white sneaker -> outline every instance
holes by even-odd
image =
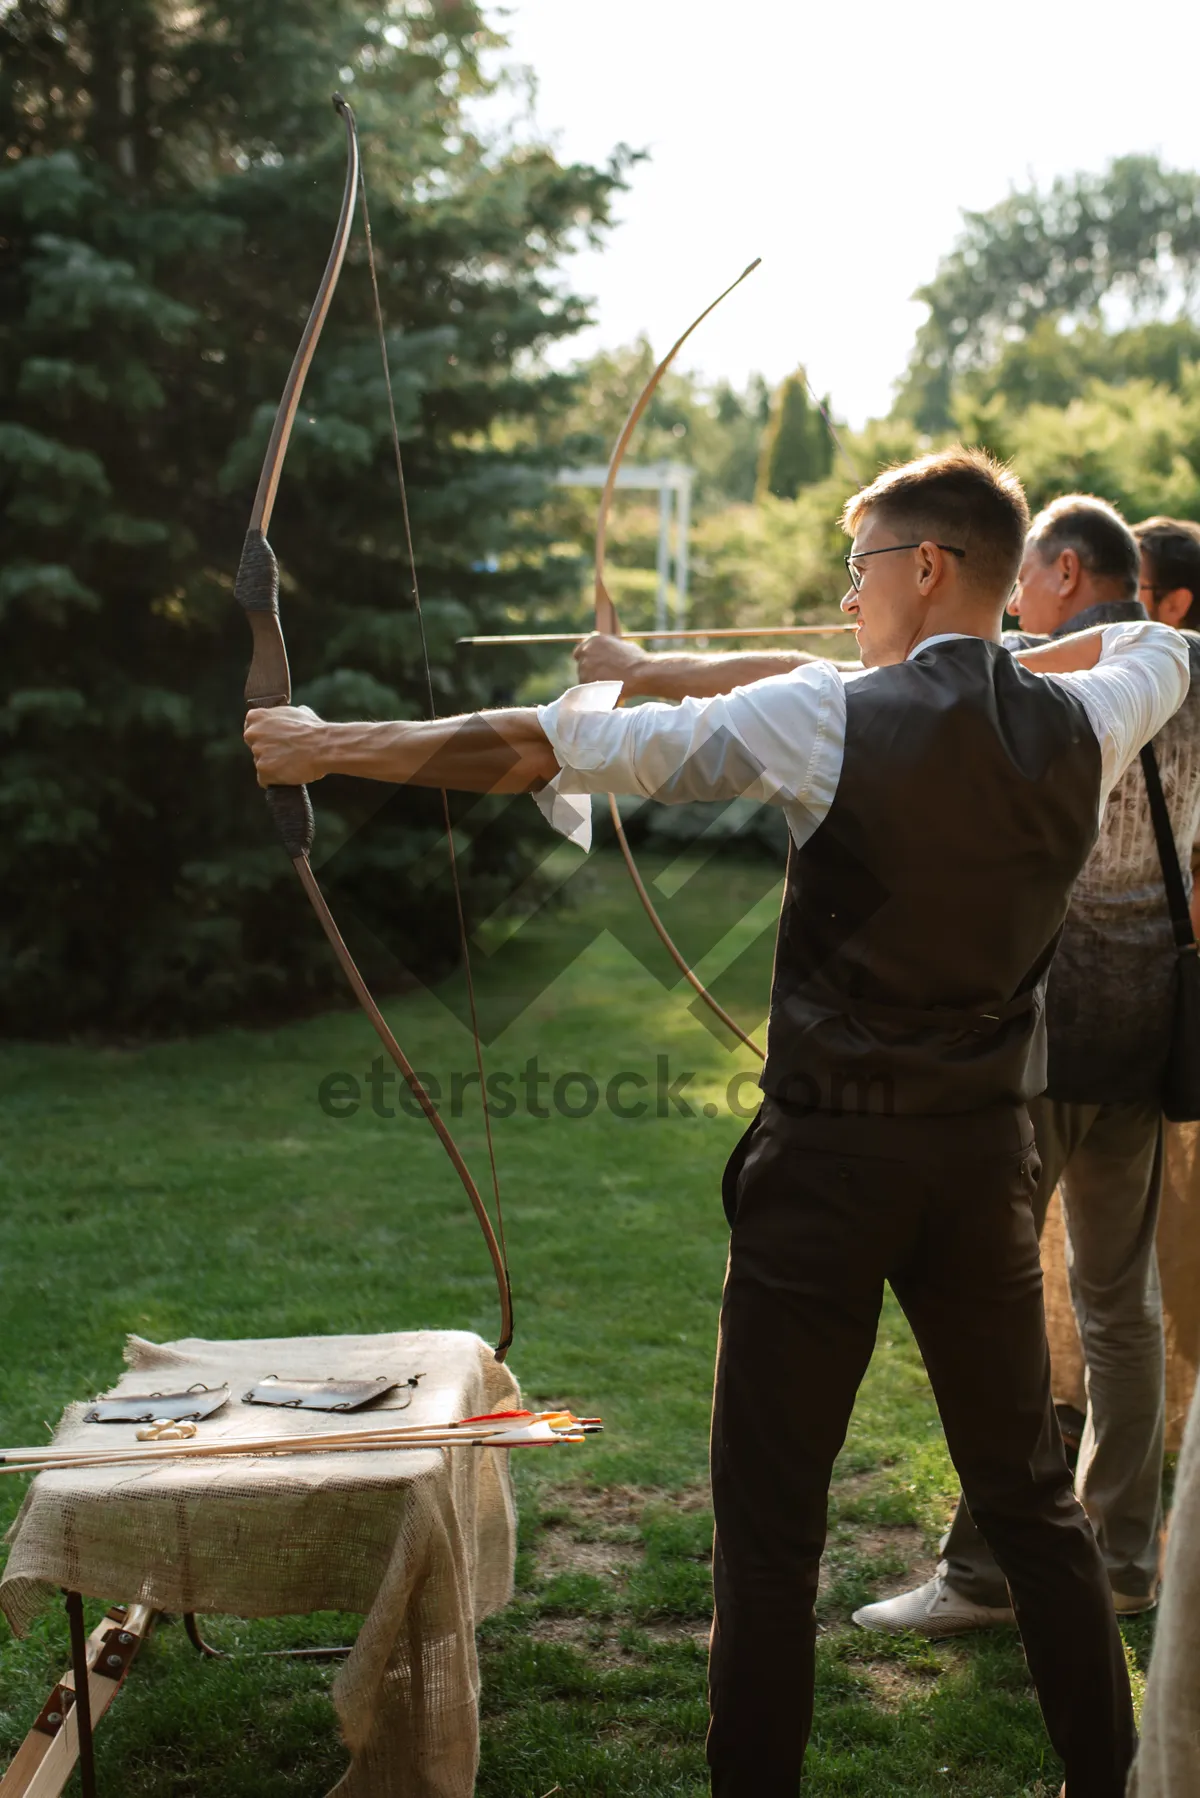
[[[1157,1606],[1157,1594],[1146,1596],[1132,1596],[1118,1592],[1114,1589],[1112,1596],[1115,1610],[1118,1616],[1130,1616],[1147,1612]]]
[[[892,1598],[866,1605],[853,1613],[852,1621],[863,1628],[894,1634],[912,1631],[934,1639],[957,1635],[983,1628],[1015,1624],[1015,1615],[1010,1606],[992,1607],[975,1603],[957,1593],[942,1576],[937,1575],[920,1587]]]

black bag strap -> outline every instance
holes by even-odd
[[[1191,920],[1188,901],[1153,744],[1148,742],[1140,751],[1140,756],[1170,915],[1177,949],[1181,952],[1197,947]]]

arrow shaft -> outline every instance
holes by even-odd
[[[764,627],[715,627],[707,629],[662,630],[633,632],[621,631],[621,636],[630,641],[673,641],[805,636],[825,636],[852,631],[857,628],[848,622],[825,625],[807,625]],[[546,644],[577,644],[595,632],[577,633],[543,633],[469,636],[456,639],[457,646],[490,646]]]

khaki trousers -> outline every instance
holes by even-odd
[[[1159,1107],[1151,1104],[1076,1105],[1040,1098],[1029,1106],[1042,1168],[1033,1203],[1039,1236],[1054,1188],[1060,1186],[1066,1227],[1068,1278],[1086,1366],[1087,1417],[1076,1474],[1076,1491],[1092,1522],[1113,1590],[1132,1597],[1152,1596],[1156,1586],[1162,1516],[1161,1491],[1165,1407],[1163,1325],[1155,1236],[1162,1179],[1163,1133]],[[942,1570],[954,1590],[977,1603],[998,1606],[1008,1603],[1005,1579],[961,1500],[944,1544]]]

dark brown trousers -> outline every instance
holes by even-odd
[[[725,1196],[732,1229],[714,1396],[712,1478],[716,1523],[708,1759],[716,1798],[796,1798],[812,1719],[816,1593],[830,1477],[874,1343],[885,1281],[891,1284],[920,1346],[967,1503],[1009,1583],[1029,1666],[1051,1740],[1065,1764],[1070,1798],[1121,1798],[1135,1740],[1129,1685],[1106,1574],[1090,1526],[1073,1492],[1051,1401],[1038,1246],[1030,1205],[1038,1167],[1027,1115],[1014,1111],[977,1118],[871,1119],[790,1116],[769,1098],[727,1168]]]

